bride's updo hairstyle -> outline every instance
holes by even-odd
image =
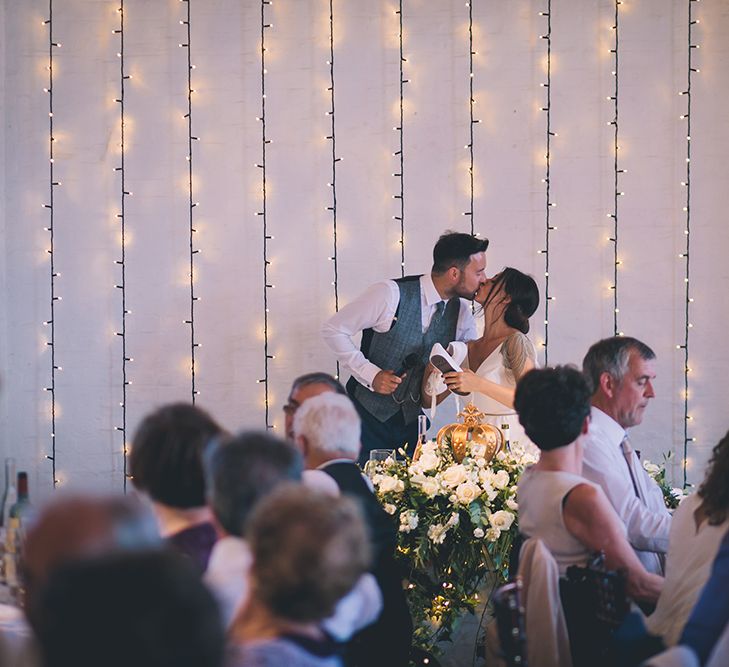
[[[484,302],[484,307],[497,294],[502,286],[505,295],[509,297],[511,301],[507,304],[504,314],[504,320],[507,325],[525,334],[529,332],[529,319],[535,312],[539,304],[539,291],[535,280],[530,276],[512,267],[506,267],[496,278]]]

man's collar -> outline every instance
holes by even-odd
[[[426,305],[433,306],[439,302],[444,300],[440,295],[434,284],[430,274],[426,273],[421,276],[421,289],[425,299]]]
[[[604,432],[611,442],[618,444],[622,442],[626,435],[625,429],[611,417],[599,408],[592,406],[591,411],[591,421],[590,428],[596,427]]]
[[[355,464],[354,460],[346,458],[337,458],[326,461],[315,468],[318,470],[322,470],[326,467],[335,464],[342,463],[346,463]]]

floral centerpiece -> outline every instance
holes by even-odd
[[[525,466],[536,461],[522,452],[512,450],[500,451],[489,462],[487,447],[476,440],[460,443],[455,454],[447,437],[439,444],[433,441],[421,443],[413,460],[390,458],[367,467],[377,495],[388,513],[396,517],[399,524],[398,556],[407,574],[407,595],[415,627],[414,640],[416,645],[432,651],[437,642],[449,639],[460,617],[478,605],[478,593],[490,575],[489,583],[496,585],[507,579],[510,548],[517,533],[516,484]]]
[[[663,462],[660,464],[653,463],[647,459],[642,462],[643,467],[651,478],[653,479],[662,491],[666,507],[670,510],[677,508],[680,503],[688,494],[690,488],[684,488],[672,487],[668,482],[666,478],[667,470],[666,472],[667,465],[673,460],[673,453],[663,454]]]

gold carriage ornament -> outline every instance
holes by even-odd
[[[481,445],[485,447],[484,459],[488,464],[504,446],[504,436],[501,430],[494,425],[482,422],[485,415],[476,408],[471,402],[457,416],[463,419],[463,423],[454,423],[447,425],[440,429],[436,437],[437,446],[447,446],[449,441],[456,461],[460,463],[466,455],[469,443]]]

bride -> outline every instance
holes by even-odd
[[[481,305],[484,318],[484,332],[481,338],[466,343],[454,342],[449,347],[452,358],[463,367],[463,372],[450,372],[442,376],[432,364],[428,365],[423,381],[422,399],[424,408],[433,405],[433,394],[438,404],[452,391],[461,394],[471,394],[471,402],[487,416],[485,421],[501,428],[512,447],[517,443],[520,449],[530,449],[534,447],[524,433],[514,409],[514,395],[517,382],[528,371],[536,366],[536,349],[526,334],[529,330],[529,319],[539,306],[539,292],[534,278],[508,266],[500,273],[486,281],[476,294],[475,301]],[[446,384],[440,382],[441,376]]]

